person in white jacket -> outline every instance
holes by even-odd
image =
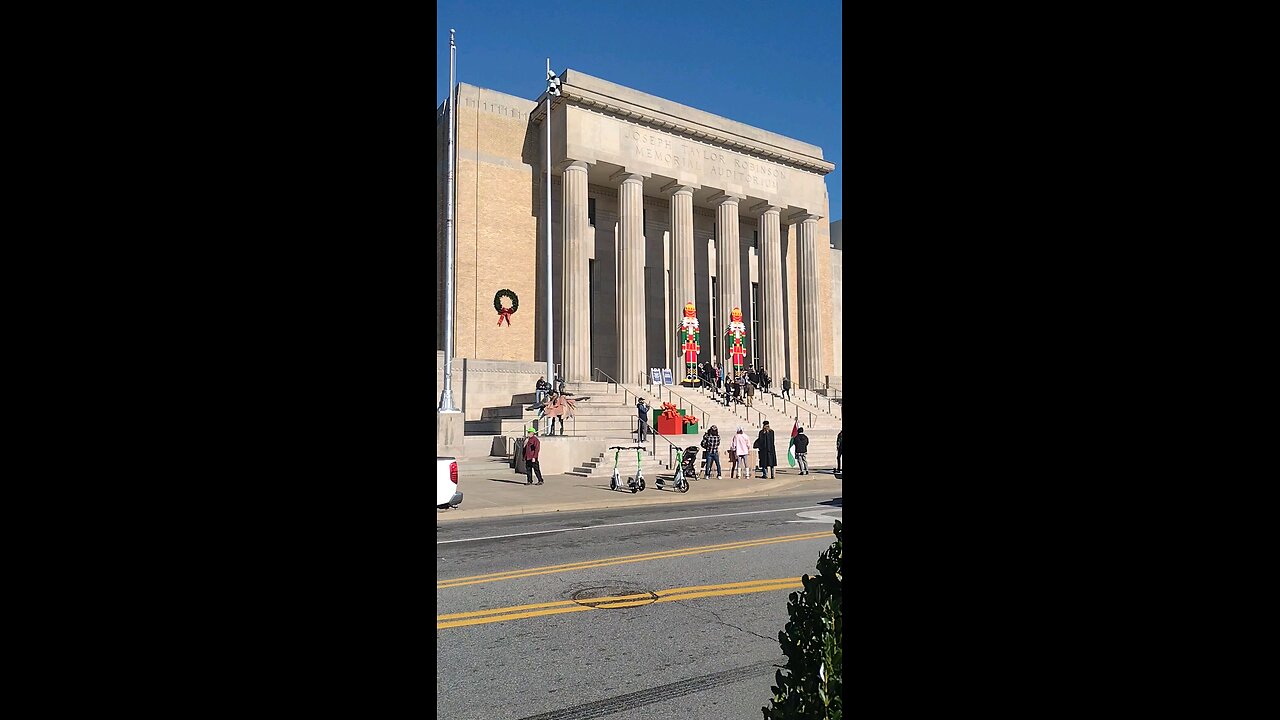
[[[740,467],[744,480],[749,474],[749,468],[748,457],[751,445],[744,433],[743,428],[739,425],[732,441],[732,446],[733,464],[731,468],[731,477],[737,477],[737,473]]]

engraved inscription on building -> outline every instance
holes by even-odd
[[[466,98],[464,104],[466,108],[477,108],[485,112],[511,118],[522,120],[528,123],[529,113],[517,108],[505,105],[472,98]]]
[[[675,169],[690,170],[708,178],[716,177],[749,187],[777,192],[789,172],[775,165],[749,159],[702,144],[634,127],[623,127],[621,131],[628,157]]]

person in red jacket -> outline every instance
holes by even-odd
[[[540,442],[537,436],[537,432],[535,428],[529,428],[527,432],[529,436],[526,441],[523,450],[526,468],[527,485],[533,484],[533,474],[536,472],[538,478],[537,482],[538,486],[543,484],[543,477],[540,468],[539,460]]]

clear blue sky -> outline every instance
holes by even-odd
[[[832,221],[842,219],[842,53],[841,2],[836,0],[710,2],[706,0],[627,2],[612,0],[553,0],[525,3],[512,0],[443,0],[437,4],[437,106],[447,98],[449,63],[448,30],[456,29],[458,81],[534,100],[545,90],[546,57],[556,73],[571,68],[619,84],[816,145],[837,168],[826,177]]]

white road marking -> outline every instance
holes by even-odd
[[[492,536],[442,541],[437,541],[437,544],[445,544],[543,534],[600,528],[618,527],[630,525],[713,518],[755,514],[782,512],[822,507],[815,505],[771,510],[751,511],[703,516],[683,517],[600,525],[529,532]]]
[[[814,523],[833,524],[835,520],[842,520],[842,517],[829,517],[828,513],[842,513],[842,508],[833,508],[824,510],[801,512],[797,513],[797,516],[807,519],[787,521],[790,523]]]

